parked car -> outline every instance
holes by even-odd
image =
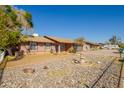
[[[0,64],[4,59],[5,53],[4,49],[0,49]]]

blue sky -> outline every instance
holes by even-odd
[[[31,13],[33,17],[34,29],[35,33],[37,33],[41,35],[47,35],[65,38],[69,38],[74,39],[78,37],[83,37],[88,40],[90,41],[97,42],[104,42],[108,40],[113,35],[115,35],[119,37],[124,41],[124,6],[32,6],[25,5],[21,6],[16,6],[20,9],[26,10],[27,11]]]

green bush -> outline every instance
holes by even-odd
[[[7,57],[7,61],[11,61],[15,60],[16,57],[14,56],[7,56],[6,59]]]
[[[120,44],[119,45],[120,48],[124,48],[124,43],[122,43]]]

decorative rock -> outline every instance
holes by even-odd
[[[25,68],[27,69],[23,69],[23,72],[27,74],[33,74],[35,71],[35,69],[31,68]]]
[[[44,66],[43,69],[48,69],[48,66]]]
[[[100,64],[102,62],[98,61],[97,63]]]
[[[73,61],[74,63],[79,64],[81,62],[79,60],[73,59]]]

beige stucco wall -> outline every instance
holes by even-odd
[[[56,52],[55,48],[55,44],[50,44],[50,46],[48,47],[45,46],[45,43],[37,43],[37,49],[35,50],[30,50],[30,53],[33,54],[37,54],[50,53],[51,52],[51,48],[53,52]],[[30,43],[26,42],[28,43],[22,43],[20,47],[20,51],[24,51],[24,54],[28,54],[29,53],[28,49],[30,48]]]

